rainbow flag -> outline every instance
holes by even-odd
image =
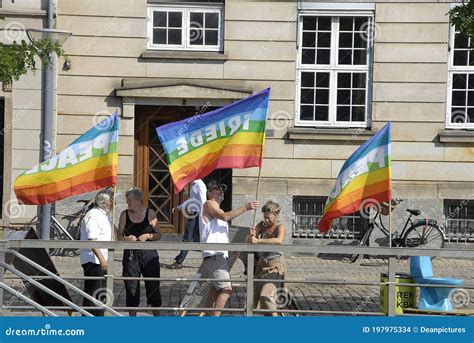
[[[329,230],[333,219],[362,210],[377,203],[391,200],[391,142],[390,137],[391,123],[389,122],[370,139],[356,150],[343,165],[340,171],[334,187],[326,202],[322,217],[319,223],[319,228],[320,232],[325,232]]]
[[[117,150],[118,138],[118,114],[116,112],[103,120],[74,141],[63,151],[52,158],[19,175],[15,181],[14,188],[18,201],[22,203],[35,205],[51,203],[73,195],[79,194],[110,186],[116,184],[118,154]]]
[[[157,134],[166,153],[169,167],[176,191],[181,191],[189,182],[207,176],[215,169],[232,168],[246,168],[262,165],[263,147],[265,139],[265,133],[270,91],[269,88],[247,98],[205,114],[198,114],[184,120],[167,124],[157,128]]]

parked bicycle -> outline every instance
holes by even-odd
[[[81,210],[71,214],[64,214],[56,212],[53,205],[51,211],[50,232],[50,240],[80,240],[80,228],[81,222],[87,212],[93,205],[90,200],[78,200],[77,202],[82,204]],[[52,248],[48,251],[50,256],[74,256],[79,254],[79,249],[74,249]],[[20,225],[13,225],[16,227],[22,227],[28,229],[32,227],[36,229],[39,228],[40,224],[38,217],[36,216],[30,221]],[[61,217],[63,222],[67,222],[67,225],[63,225],[57,217]]]
[[[392,232],[391,239],[392,247],[414,247],[435,249],[439,249],[443,248],[446,236],[443,228],[438,225],[436,220],[423,218],[412,220],[412,218],[420,215],[421,211],[417,209],[405,209],[409,214],[402,231],[399,233],[398,231]],[[386,216],[389,212],[389,207],[388,203],[382,203],[380,208],[374,206],[372,215],[367,229],[360,241],[359,246],[369,246],[370,237],[376,227],[378,229],[390,240],[390,232],[384,225],[382,219],[382,215]],[[390,206],[394,209],[403,199],[393,199]],[[354,263],[360,257],[360,253],[351,257],[351,262]]]

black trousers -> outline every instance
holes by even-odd
[[[154,250],[124,250],[123,261],[123,277],[160,277],[160,265],[158,253]],[[140,284],[139,280],[125,280],[126,296],[126,307],[138,307],[140,303]],[[145,281],[145,285],[147,300],[147,304],[153,307],[160,307],[162,303],[160,288],[160,281]]]
[[[105,293],[106,283],[105,278],[100,280],[85,280],[84,285],[84,292],[94,297],[99,300],[103,300],[103,293]],[[84,276],[90,276],[99,277],[97,276],[103,277],[106,273],[99,264],[89,262],[82,265],[84,272]],[[104,310],[86,310],[95,316],[104,316]],[[85,298],[83,300],[83,306],[98,306],[91,301]]]

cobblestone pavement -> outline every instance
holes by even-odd
[[[363,314],[369,312],[379,312],[379,286],[357,285],[327,285],[305,283],[289,283],[290,295],[297,308],[301,310],[336,311],[345,311],[348,315]],[[376,283],[380,281],[380,274],[388,271],[387,261],[382,259],[364,259],[352,264],[348,258],[329,256],[299,256],[287,258],[290,279],[300,279],[316,281],[327,280],[343,282],[372,282]],[[435,258],[433,262],[433,270],[436,277],[450,277],[463,278],[466,285],[474,286],[474,261],[458,259],[445,259]],[[202,261],[198,253],[192,251],[180,270],[170,270],[165,266],[172,263],[174,254],[170,252],[161,254],[161,277],[193,277],[197,271]],[[190,282],[162,281],[161,286],[163,306],[176,307],[180,304],[187,292]],[[63,277],[72,277],[71,282],[82,289],[82,282],[75,278],[83,276],[78,257],[53,257],[54,262],[59,273]],[[230,308],[244,308],[246,291],[244,282],[233,284],[234,291],[228,304]],[[114,284],[114,306],[125,306],[125,290],[123,281],[116,280]],[[243,277],[244,267],[239,259],[231,271],[231,278]],[[407,273],[409,269],[408,260],[399,260],[397,264],[397,272]],[[5,292],[4,305],[21,305],[19,300]],[[474,309],[474,290],[468,290],[467,295],[467,308]],[[23,292],[24,288],[21,281],[8,279],[6,283]],[[115,258],[117,275],[121,275],[121,258]],[[141,305],[145,306],[145,290],[142,284],[141,293]],[[81,296],[73,295],[74,303],[82,304]],[[173,311],[162,313],[168,315],[177,315]],[[141,315],[150,315],[145,312]]]

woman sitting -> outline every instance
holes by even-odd
[[[282,244],[285,236],[285,229],[284,225],[279,223],[280,205],[272,201],[268,201],[262,208],[263,218],[264,220],[251,229],[250,233],[247,238],[247,242],[255,244]],[[283,254],[279,252],[264,252],[258,253],[258,260],[255,278],[260,279],[277,279],[283,281],[286,277],[286,263]],[[277,297],[283,292],[287,293],[283,288],[283,283],[274,280],[266,282],[255,282],[256,308],[271,310],[277,310]],[[278,316],[278,312],[269,312],[264,315]],[[278,304],[278,307],[283,307],[287,304]]]

